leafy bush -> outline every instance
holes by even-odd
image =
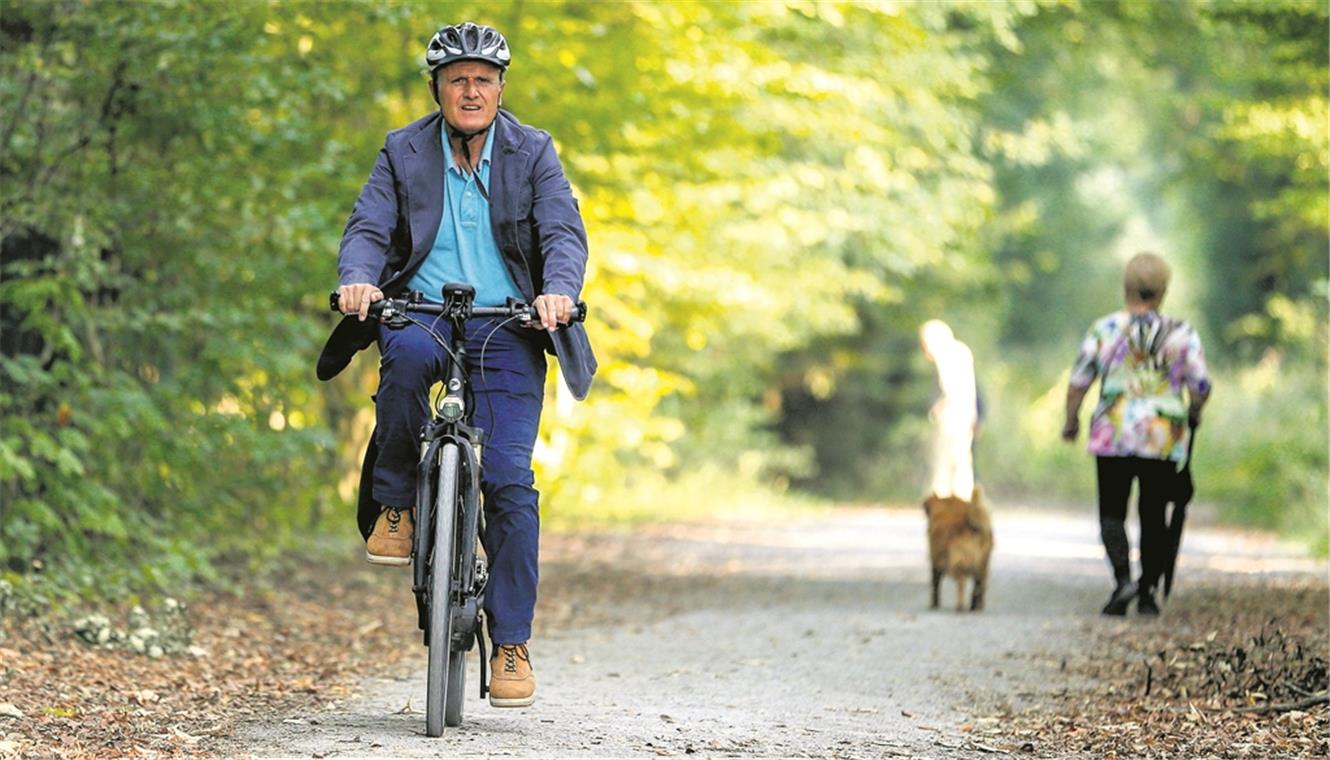
[[[300,199],[331,146],[307,102],[330,91],[307,85],[313,62],[265,32],[268,9],[250,4],[35,2],[5,9],[2,92],[21,103],[4,134],[0,263],[0,565],[22,571],[58,562],[70,570],[83,567],[109,590],[111,568],[129,568],[142,585],[208,574],[211,560],[227,555],[263,558],[311,525],[332,454],[318,399],[309,392],[309,365],[320,327],[307,318],[316,299],[306,297],[312,252],[334,246],[329,202]],[[81,571],[57,574],[94,594],[98,583],[80,584]]]
[[[1330,548],[1330,535],[1327,524],[1327,484],[1330,472],[1327,462],[1327,405],[1325,393],[1326,374],[1320,368],[1306,365],[1286,366],[1277,351],[1270,351],[1258,365],[1225,374],[1216,379],[1216,395],[1199,434],[1195,475],[1203,498],[1212,498],[1220,506],[1222,515],[1235,521],[1288,533],[1314,546],[1323,556]]]

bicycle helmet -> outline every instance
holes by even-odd
[[[432,75],[441,67],[456,61],[473,60],[488,62],[504,70],[510,65],[511,56],[507,41],[495,28],[470,22],[441,27],[429,42],[425,56],[427,65]]]

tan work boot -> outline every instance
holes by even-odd
[[[373,564],[398,566],[409,564],[412,550],[413,530],[413,521],[410,508],[383,506],[366,546],[367,560]]]
[[[516,644],[499,645],[490,663],[491,678],[489,689],[489,700],[491,705],[497,707],[529,707],[534,701],[535,681],[526,643]]]

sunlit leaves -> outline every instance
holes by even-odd
[[[1313,1],[1095,4],[1051,2],[417,3],[35,2],[6,6],[0,67],[0,237],[6,244],[0,288],[6,351],[0,366],[0,463],[7,560],[130,534],[147,524],[224,550],[301,531],[350,495],[369,423],[372,351],[346,380],[313,389],[310,366],[331,319],[323,313],[343,223],[385,133],[432,110],[420,59],[426,38],[441,23],[469,18],[501,27],[515,50],[503,105],[553,135],[587,221],[592,249],[585,295],[602,368],[590,401],[577,405],[553,382],[536,465],[551,510],[600,508],[640,487],[706,468],[758,479],[811,474],[808,441],[792,434],[782,449],[773,430],[794,417],[783,392],[847,405],[824,420],[846,450],[911,440],[913,331],[923,315],[960,314],[987,343],[1047,344],[1071,323],[1049,315],[1098,311],[1116,237],[1131,225],[1173,229],[1169,242],[1227,286],[1214,310],[1236,344],[1318,345],[1316,285],[1325,275],[1327,125],[1324,6]]]

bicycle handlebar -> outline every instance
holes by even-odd
[[[468,303],[459,309],[450,305],[420,300],[418,292],[414,292],[403,298],[384,298],[369,305],[368,317],[387,320],[410,313],[437,315],[451,315],[453,311],[460,311],[456,316],[463,318],[516,318],[525,322],[537,322],[540,316],[531,305],[519,300],[510,298],[504,306],[475,306]],[[577,301],[573,306],[570,323],[585,322],[587,314],[587,304],[583,301]],[[334,290],[330,294],[329,306],[332,311],[341,313],[339,292]]]

